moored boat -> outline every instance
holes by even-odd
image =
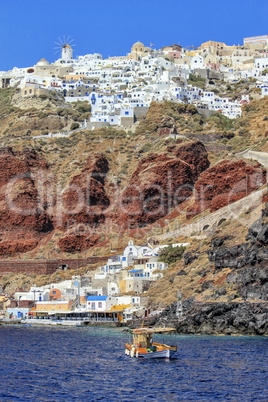
[[[156,333],[170,333],[175,331],[175,329],[169,328],[160,329],[146,328],[140,328],[132,330],[132,334],[133,338],[131,343],[125,343],[125,354],[131,357],[150,359],[153,358],[163,358],[168,359],[172,358],[177,351],[177,346],[173,346],[155,342],[153,340],[153,335]]]

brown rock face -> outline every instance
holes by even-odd
[[[253,165],[241,160],[233,161],[225,160],[203,172],[195,185],[195,203],[187,211],[187,217],[190,218],[208,209],[212,212],[215,211],[244,197],[255,191],[265,183],[266,183],[266,171],[260,164],[256,163]]]
[[[110,201],[105,190],[105,179],[109,169],[108,161],[104,155],[95,155],[88,158],[88,159],[82,173],[76,176],[72,179],[68,188],[63,197],[63,210],[64,208],[63,219],[61,225],[64,229],[82,223],[93,227],[105,222],[105,210],[110,206]]]
[[[0,151],[0,255],[12,255],[19,252],[26,252],[36,247],[43,236],[47,233],[53,230],[53,225],[45,210],[39,210],[38,201],[38,192],[36,186],[34,172],[39,169],[40,170],[47,169],[47,163],[35,151],[29,150],[25,150],[25,152],[15,154],[11,148],[2,148]]]
[[[109,169],[109,163],[104,155],[98,154],[89,156],[81,173],[73,177],[64,194],[54,194],[56,187],[46,162],[36,151],[29,149],[15,153],[10,147],[0,148],[0,256],[9,256],[29,251],[37,247],[46,236],[54,231],[54,227],[65,232],[57,244],[62,252],[79,252],[94,246],[100,242],[100,233],[95,231],[96,226],[103,232],[109,227],[125,230],[144,226],[151,224],[164,217],[174,209],[179,213],[180,204],[195,192],[195,202],[187,211],[187,217],[195,216],[207,209],[214,211],[247,195],[256,190],[266,182],[266,171],[258,164],[248,163],[243,160],[225,160],[210,168],[206,149],[200,141],[196,141],[169,146],[165,154],[152,154],[141,160],[125,188],[120,188],[106,179]]]
[[[170,155],[162,155],[152,154],[142,160],[130,180],[129,184],[124,190],[121,198],[121,202],[119,214],[119,219],[125,226],[132,227],[143,226],[152,223],[166,215],[189,197],[192,193],[194,186],[200,172],[201,172],[209,166],[209,162],[207,158],[207,152],[204,146],[200,141],[193,143],[189,143],[176,147],[169,148]]]
[[[11,148],[9,148],[5,147],[5,148],[0,149],[0,187],[7,184],[10,180],[14,178],[15,176],[25,172],[25,173],[29,173],[29,167],[28,167],[26,162],[25,161],[20,159],[15,156]]]
[[[61,251],[66,252],[73,252],[82,251],[87,249],[95,245],[99,242],[100,238],[100,236],[95,235],[91,235],[90,237],[87,235],[81,235],[75,234],[77,235],[68,235],[64,237],[59,240],[59,247]]]
[[[23,239],[25,240],[17,241],[6,241],[0,242],[0,255],[2,256],[4,255],[11,256],[18,253],[24,253],[33,249],[37,247],[38,243],[38,240],[32,239]]]

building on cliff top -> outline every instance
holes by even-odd
[[[244,45],[259,44],[263,44],[267,45],[268,43],[268,35],[262,35],[260,36],[248,37],[243,39]]]

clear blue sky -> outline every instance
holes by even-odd
[[[96,52],[101,53],[103,57],[124,55],[129,52],[133,43],[140,41],[149,46],[152,41],[157,49],[167,45],[177,43],[185,47],[193,45],[197,46],[208,40],[222,41],[229,45],[236,44],[242,44],[244,37],[268,34],[268,0],[262,0],[132,0],[0,0],[0,71],[7,70],[15,67],[25,67],[32,66],[43,57],[52,63],[59,57],[55,53],[55,41],[64,36],[73,38],[75,45],[75,56]]]

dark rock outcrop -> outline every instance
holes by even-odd
[[[175,311],[176,305],[171,306],[167,309],[155,320],[154,325],[159,326],[173,326],[177,329],[178,333],[185,334],[197,334],[220,335],[268,335],[268,305],[265,303],[234,302],[224,303],[189,303],[189,301],[184,301],[184,315],[180,318],[176,317]]]
[[[260,300],[268,300],[268,212],[268,203],[262,211],[261,217],[249,228],[245,243],[233,246],[225,246],[225,241],[231,239],[231,236],[212,239],[208,253],[208,257],[210,261],[214,263],[216,271],[228,267],[233,269],[231,273],[227,275],[226,282],[229,284],[234,284],[239,295],[246,300],[256,298]]]

